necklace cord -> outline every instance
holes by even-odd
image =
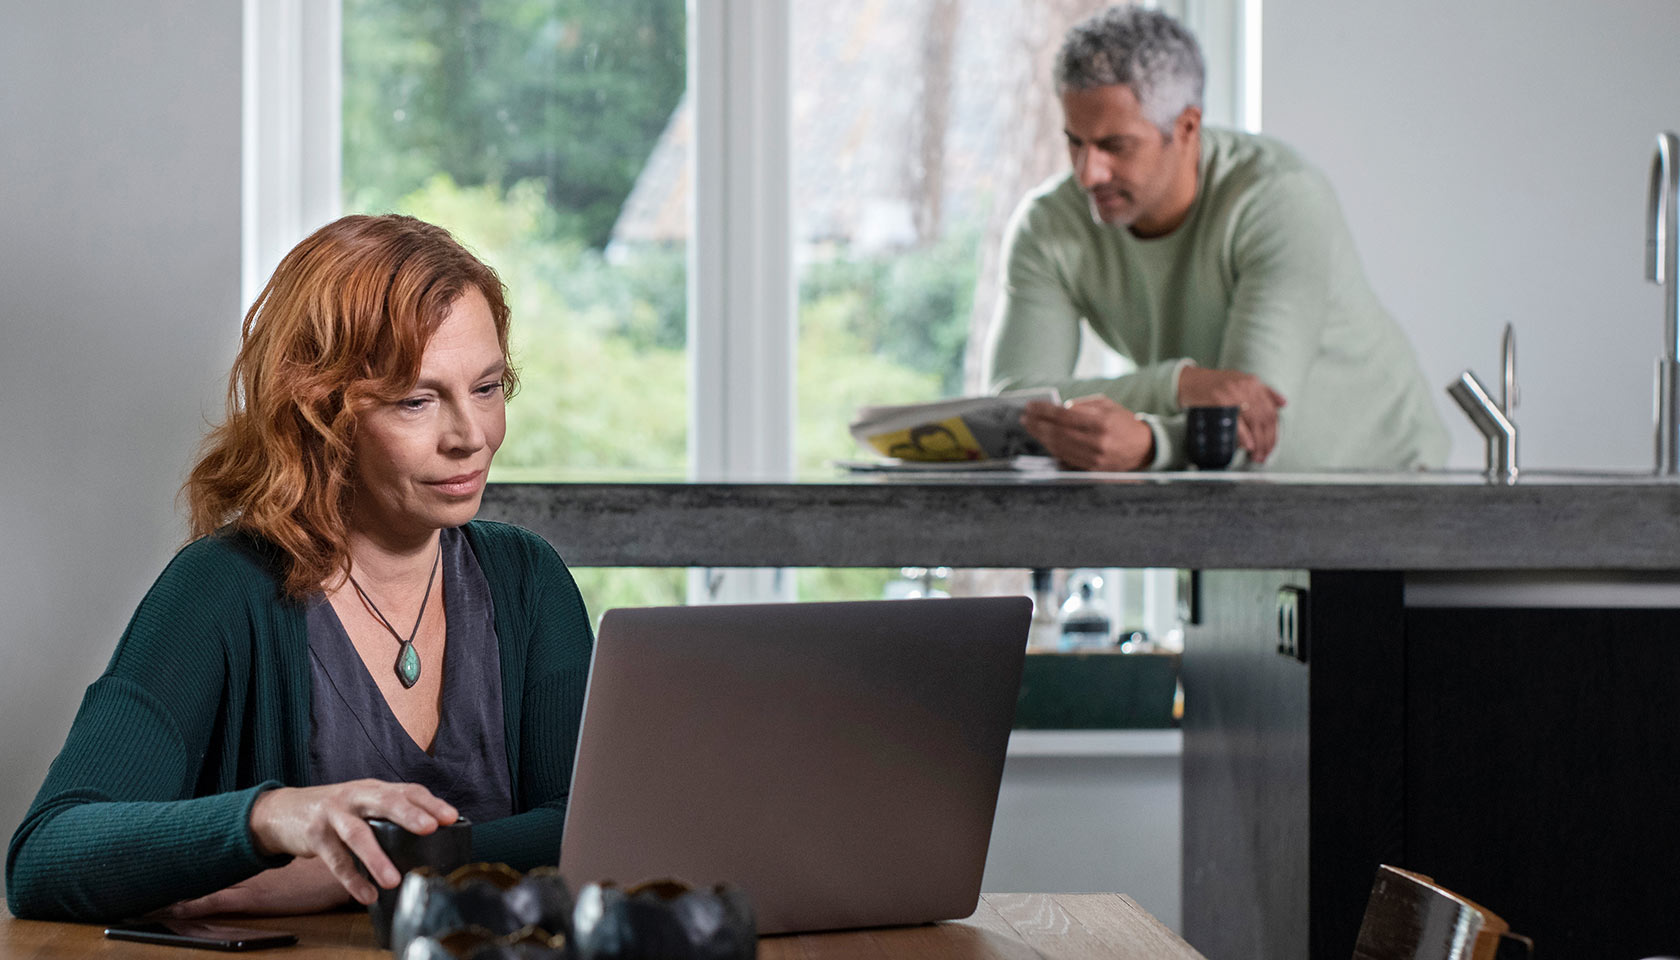
[[[412,645],[424,616],[441,558],[441,540],[435,561],[430,573],[420,609],[409,638],[405,641],[374,603],[365,590],[351,573],[346,575],[359,597],[383,626],[403,645]]]

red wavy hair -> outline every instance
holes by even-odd
[[[243,320],[241,348],[229,377],[226,419],[211,431],[183,489],[195,539],[228,525],[276,544],[289,560],[284,590],[299,599],[348,568],[347,523],[352,491],[353,440],[359,412],[371,403],[397,401],[417,382],[425,347],[456,299],[475,287],[488,301],[507,368],[504,396],[512,396],[518,382],[508,351],[509,312],[500,278],[441,228],[407,216],[348,216],[322,227],[287,254]]]

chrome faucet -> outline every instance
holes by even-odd
[[[1483,384],[1471,370],[1465,369],[1446,390],[1465,412],[1484,437],[1486,445],[1485,472],[1491,483],[1514,484],[1518,476],[1517,443],[1517,428],[1512,418],[1519,399],[1516,377],[1515,329],[1507,323],[1502,338],[1502,385],[1500,401],[1496,404]]]
[[[1657,361],[1655,395],[1655,471],[1659,476],[1680,474],[1680,357],[1680,212],[1680,137],[1671,131],[1657,135],[1648,190],[1646,278],[1664,287],[1665,332],[1664,349]]]

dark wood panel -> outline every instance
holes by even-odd
[[[1404,663],[1403,577],[1395,572],[1313,572],[1311,581],[1310,710],[1311,882],[1311,957],[1315,960],[1344,960],[1351,955],[1378,865],[1404,862]]]
[[[1505,917],[1514,931],[1532,936],[1541,958],[1680,955],[1680,790],[1680,610],[1415,610],[1408,611],[1406,867],[1424,873]]]
[[[1202,574],[1201,625],[1189,628],[1183,662],[1185,697],[1183,779],[1183,925],[1186,940],[1212,960],[1298,960],[1308,954],[1308,666],[1277,653],[1276,593],[1282,585],[1308,586],[1304,571],[1209,571]]]

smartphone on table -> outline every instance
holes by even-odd
[[[157,921],[134,921],[106,928],[104,934],[109,939],[227,951],[244,951],[295,945],[298,938],[293,934],[275,931],[226,926],[186,920],[161,920]]]

